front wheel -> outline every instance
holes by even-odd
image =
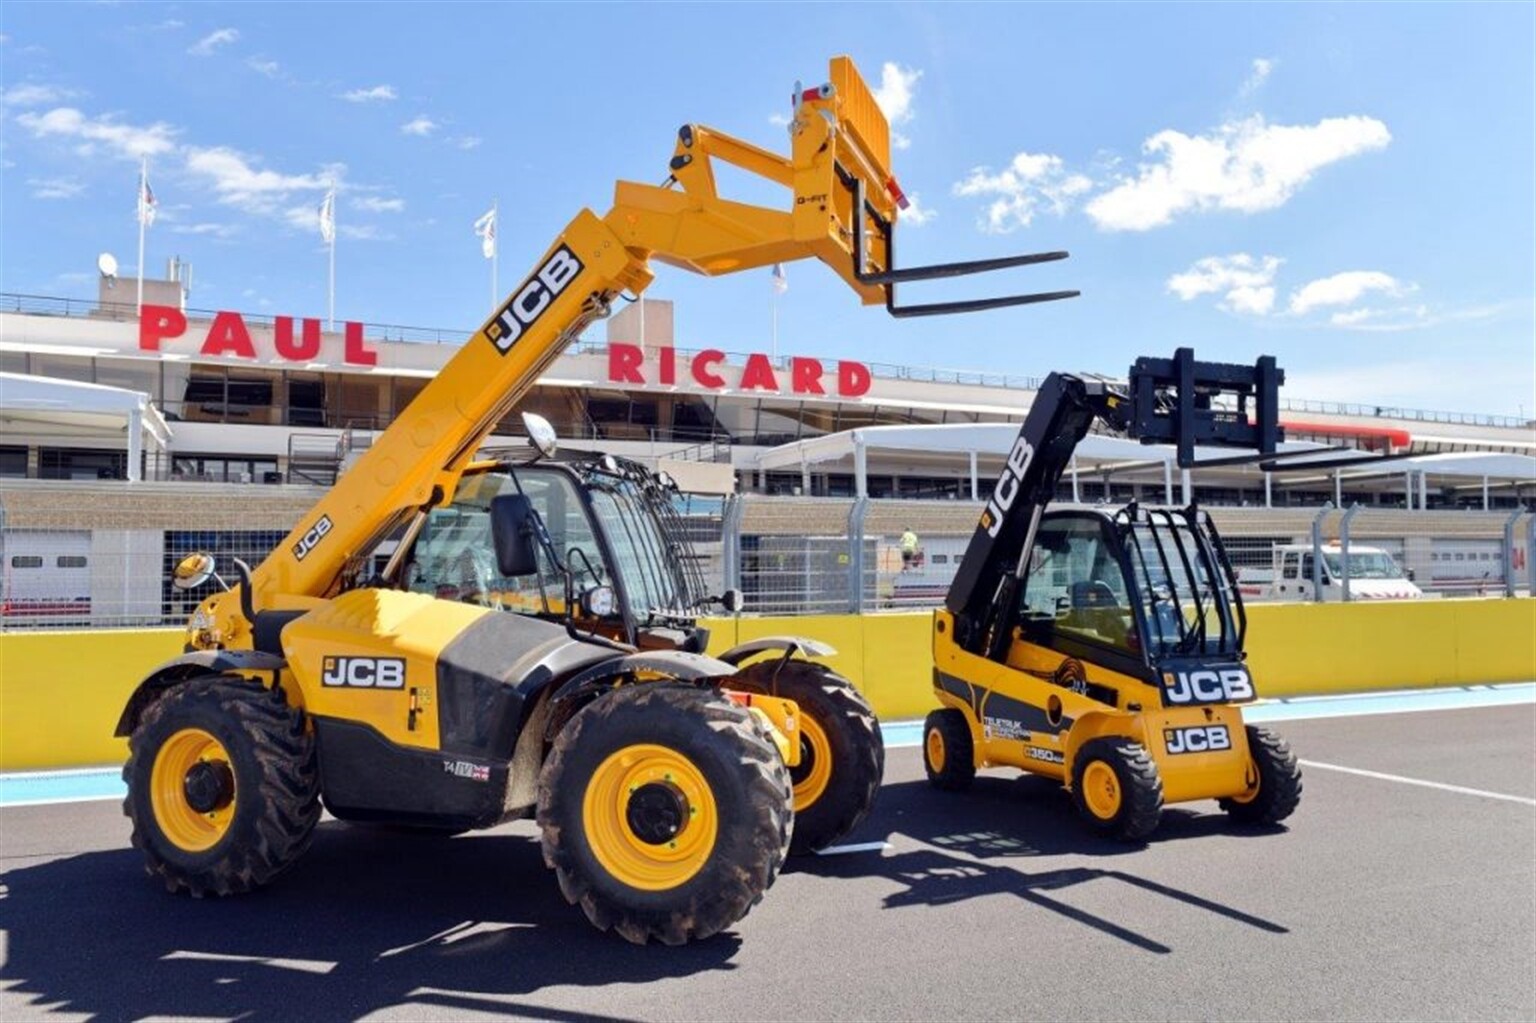
[[[577,713],[558,735],[539,778],[538,815],[544,861],[555,871],[563,894],[601,930],[611,930],[640,945],[653,938],[671,946],[709,937],[741,919],[774,881],[785,856],[793,817],[788,772],[770,740],[749,712],[711,690],[661,682],[624,686],[598,698]]]
[[[1219,806],[1235,820],[1243,823],[1274,824],[1288,817],[1297,808],[1302,789],[1301,771],[1296,757],[1284,740],[1270,730],[1250,725],[1246,727],[1250,758],[1248,774],[1250,785],[1244,793],[1219,800]]]
[[[1142,745],[1125,738],[1112,736],[1091,739],[1079,749],[1073,761],[1072,784],[1074,802],[1083,818],[1097,831],[1127,841],[1140,841],[1154,832],[1159,824],[1163,800],[1163,784],[1154,762]]]
[[[852,832],[870,813],[883,776],[884,748],[878,722],[866,699],[849,680],[816,663],[798,660],[772,660],[755,663],[727,682],[726,687],[760,691],[795,701],[799,711],[801,760],[791,771],[795,824],[790,853],[794,855],[811,853],[830,846]]]
[[[133,823],[132,844],[144,852],[147,872],[162,879],[171,891],[185,890],[195,896],[235,894],[261,886],[286,869],[307,849],[320,814],[316,750],[299,712],[287,706],[280,694],[241,679],[218,676],[193,680],[170,691],[146,710],[129,740],[130,756],[122,773],[129,790],[123,809]]]

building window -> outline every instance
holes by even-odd
[[[15,446],[0,447],[0,477],[25,478],[27,474],[27,448]]]
[[[80,556],[61,555],[56,558],[56,568],[83,568],[87,567],[88,561],[86,557]]]
[[[39,448],[39,478],[46,479],[86,480],[93,479],[126,479],[126,453],[119,451],[84,449]]]

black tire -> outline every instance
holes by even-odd
[[[186,891],[195,897],[241,893],[264,885],[293,864],[308,847],[320,812],[316,747],[299,712],[287,706],[280,694],[243,679],[207,676],[176,687],[145,710],[129,741],[130,755],[122,773],[129,790],[122,810],[133,821],[132,844],[145,853],[147,873],[161,878],[170,891]],[[190,771],[184,773],[179,795],[174,786],[162,792],[158,803],[152,790],[157,759],[166,755],[165,777],[174,781],[174,755],[199,733],[213,738],[227,756],[215,756],[196,765],[207,798],[231,800],[207,815],[195,808]],[[202,849],[175,840],[166,830],[173,822],[223,815],[219,824],[210,828],[211,845]],[[157,804],[168,820],[157,818]]]
[[[540,775],[537,814],[545,863],[556,872],[562,893],[601,930],[611,930],[640,945],[653,938],[670,945],[706,938],[738,922],[774,882],[786,854],[793,820],[789,774],[770,739],[749,712],[710,689],[658,682],[624,686],[595,700],[576,714],[557,736]],[[714,834],[691,875],[646,888],[635,886],[599,858],[615,856],[615,840],[589,832],[584,806],[589,794],[601,812],[603,787],[612,777],[614,758],[643,746],[686,761],[701,789],[706,788]],[[629,802],[617,853],[642,857],[668,841],[640,837],[634,815],[639,797],[660,792],[664,803],[678,789],[654,782],[627,789]],[[675,803],[682,830],[671,830],[683,843],[699,812],[691,798]]]
[[[821,664],[800,660],[783,661],[776,659],[752,664],[726,683],[728,687],[755,690],[795,701],[801,714],[801,763],[789,771],[794,791],[795,820],[790,855],[805,855],[828,847],[852,832],[870,813],[882,780],[884,763],[883,739],[875,716],[866,699],[850,681]],[[805,727],[807,720],[821,734],[813,738]]]
[[[1236,821],[1251,824],[1275,824],[1291,815],[1298,805],[1302,790],[1301,771],[1296,757],[1287,743],[1275,733],[1267,729],[1249,725],[1246,730],[1251,759],[1258,781],[1258,790],[1244,799],[1224,798],[1219,800],[1220,807]]]
[[[1073,761],[1072,776],[1073,800],[1080,813],[1094,830],[1129,842],[1141,841],[1153,833],[1159,825],[1163,799],[1163,785],[1154,760],[1140,744],[1121,737],[1103,737],[1089,740],[1078,751]],[[1114,775],[1113,788],[1107,801],[1088,789],[1097,779],[1089,776],[1094,764],[1106,765]],[[1093,773],[1106,784],[1110,780],[1099,771]],[[1105,801],[1114,804],[1112,813],[1105,806]]]
[[[954,708],[944,708],[928,713],[924,726],[924,762],[929,782],[941,790],[958,791],[968,788],[972,783],[976,773],[973,738],[968,722],[963,712]]]

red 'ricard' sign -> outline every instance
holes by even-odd
[[[243,317],[238,312],[222,311],[216,313],[205,334],[199,353],[204,356],[255,359],[259,356]],[[309,363],[319,357],[322,339],[321,322],[317,319],[303,319],[297,337],[294,328],[294,317],[278,316],[273,321],[273,346],[278,357],[289,362]],[[183,337],[189,324],[184,313],[175,307],[146,304],[141,308],[139,330],[139,348],[144,351],[160,352],[162,342]],[[359,322],[346,322],[344,326],[344,363],[357,366],[376,366],[378,359],[377,352],[367,346],[363,336],[363,325]]]
[[[741,367],[725,366],[726,352],[706,348],[684,359],[684,370],[695,385],[712,390],[762,391],[808,395],[826,395],[830,386],[838,396],[852,398],[864,395],[870,388],[871,376],[867,365],[852,361],[839,361],[830,375],[819,359],[798,356],[790,358],[788,386],[784,386],[768,355],[759,352],[749,355]],[[608,378],[611,383],[676,385],[679,377],[679,354],[672,347],[659,347],[648,365],[645,351],[637,345],[610,342],[608,346]],[[737,377],[733,380],[723,375],[723,371]]]

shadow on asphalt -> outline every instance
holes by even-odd
[[[602,1018],[553,1010],[517,999],[546,987],[624,984],[730,968],[741,941],[731,932],[686,947],[636,946],[592,928],[579,908],[565,903],[533,840],[525,835],[490,834],[454,839],[379,835],[326,821],[306,857],[268,889],[236,898],[196,900],[170,894],[144,874],[137,850],[98,852],[5,872],[0,900],[0,924],[8,943],[0,985],[33,998],[33,1006],[116,1019],[153,1016],[234,1017],[246,1019],[357,1018],[384,1007],[410,1003],[431,1019],[435,1008],[502,1013],[551,1020]]]
[[[1011,777],[978,777],[970,790],[958,793],[938,791],[925,780],[886,785],[881,789],[874,813],[850,840],[856,842],[884,834],[898,852],[877,857],[859,855],[805,858],[792,861],[788,870],[839,878],[884,877],[905,887],[883,899],[885,908],[944,905],[996,894],[1010,894],[1147,951],[1166,954],[1173,950],[1162,942],[1044,894],[1104,878],[1272,933],[1289,933],[1286,927],[1213,900],[1118,869],[1078,866],[1033,873],[993,861],[1020,857],[1074,855],[1114,860],[1146,848],[1097,836],[1082,821],[1059,784],[1034,775]],[[1284,833],[1283,826],[1257,827],[1236,825],[1222,813],[1165,808],[1161,825],[1149,842],[1156,844],[1222,834],[1237,837],[1257,837]],[[899,851],[913,839],[928,848]]]

